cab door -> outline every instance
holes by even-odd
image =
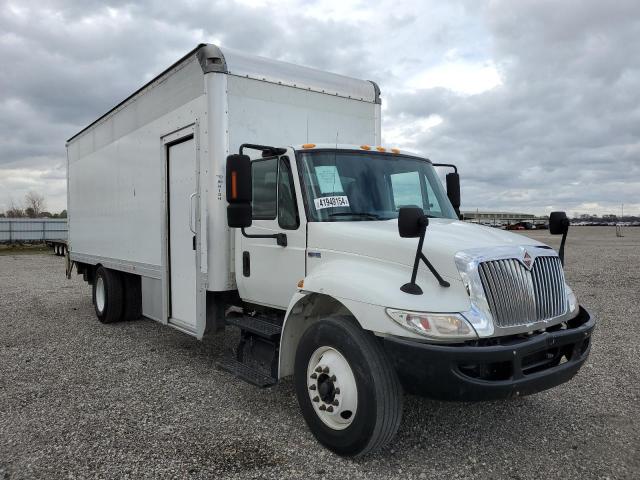
[[[244,301],[278,308],[286,309],[293,295],[296,291],[298,282],[305,277],[306,233],[301,221],[301,212],[296,198],[295,181],[295,164],[286,156],[281,156],[252,160],[252,207],[253,215],[252,226],[245,229],[247,235],[265,235],[284,234],[286,238],[286,246],[280,246],[275,238],[249,238],[237,232],[240,248],[236,250],[236,277],[240,294]]]

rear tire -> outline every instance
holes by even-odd
[[[101,323],[113,323],[121,320],[123,312],[124,303],[123,286],[122,277],[120,273],[100,266],[96,271],[93,287],[93,297],[96,315]]]
[[[373,334],[362,330],[351,317],[334,316],[313,324],[303,335],[297,348],[294,371],[296,393],[302,413],[311,431],[320,443],[337,454],[345,456],[362,456],[384,446],[395,436],[401,420],[403,395],[396,373],[391,367],[381,346]]]

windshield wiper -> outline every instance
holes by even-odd
[[[329,217],[340,216],[350,216],[365,217],[373,219],[380,219],[381,217],[375,214],[366,212],[335,212],[337,213],[333,213],[329,214]]]

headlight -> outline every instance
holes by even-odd
[[[575,294],[571,288],[567,285],[566,284],[567,298],[570,313],[574,313],[577,309],[578,307],[578,303],[577,298]]]
[[[473,328],[464,317],[455,313],[446,314],[437,313],[412,312],[386,308],[386,313],[401,326],[424,336],[441,340],[460,340],[473,339],[477,338],[477,334]]]

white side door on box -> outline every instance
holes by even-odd
[[[196,143],[193,134],[167,146],[167,204],[169,287],[168,321],[176,326],[194,331],[197,327],[198,281],[198,271],[196,245],[197,180],[197,168]]]

